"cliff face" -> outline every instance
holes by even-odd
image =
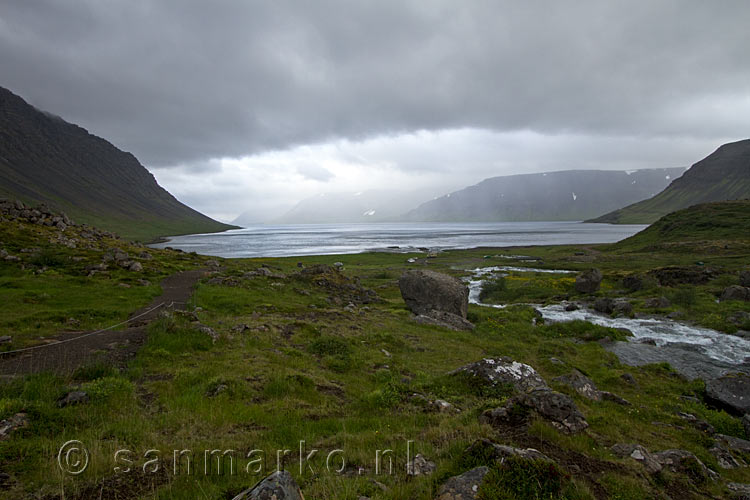
[[[0,196],[6,196],[33,203],[44,202],[55,208],[64,211],[77,220],[114,231],[127,238],[150,239],[160,236],[189,233],[221,231],[233,227],[218,222],[182,204],[158,184],[152,174],[145,169],[132,154],[120,150],[104,139],[90,134],[84,129],[35,108],[8,90],[0,87]]]
[[[750,139],[723,145],[713,153],[694,165],[659,194],[649,199],[606,214],[591,222],[624,223],[652,223],[667,214],[696,204],[714,202],[746,199],[750,198]]]

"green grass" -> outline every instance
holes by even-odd
[[[677,416],[678,411],[693,413],[723,433],[746,438],[740,419],[681,396],[703,397],[703,383],[685,381],[666,365],[626,367],[597,342],[602,338],[624,339],[622,332],[582,322],[548,325],[536,324],[533,307],[519,304],[502,309],[469,306],[469,318],[477,327],[469,333],[414,323],[401,298],[396,281],[404,270],[425,267],[405,262],[411,255],[374,253],[354,255],[224,261],[222,275],[236,279],[236,286],[199,284],[191,305],[200,321],[220,334],[216,343],[184,316],[168,316],[151,323],[147,342],[124,371],[102,364],[83,366],[70,375],[41,374],[0,382],[0,419],[25,410],[31,423],[0,444],[0,469],[13,478],[3,496],[12,499],[65,493],[65,498],[85,497],[114,475],[115,451],[127,447],[137,470],[153,455],[169,464],[173,450],[193,449],[196,462],[206,449],[233,450],[237,474],[180,474],[152,489],[145,480],[124,484],[121,491],[133,499],[228,498],[256,482],[263,474],[247,472],[249,451],[260,450],[265,473],[276,468],[276,450],[291,450],[284,463],[300,484],[307,498],[433,498],[447,478],[483,464],[493,469],[481,495],[488,498],[657,498],[682,480],[677,477],[648,478],[633,461],[616,459],[608,449],[615,443],[640,442],[653,451],[679,447],[691,451],[726,480],[750,483],[750,469],[721,470],[709,452],[712,442]],[[622,296],[621,277],[667,265],[693,265],[697,260],[721,270],[716,279],[690,290],[650,283],[644,290],[629,295],[638,312],[647,298],[664,295],[674,303],[665,312],[677,311],[696,321],[726,326],[726,317],[746,305],[715,302],[715,293],[737,281],[736,273],[747,263],[747,255],[732,247],[709,252],[620,251],[603,245],[443,252],[426,266],[464,277],[469,269],[510,263],[494,253],[528,254],[543,260],[534,267],[579,270],[598,266],[605,276],[599,296]],[[502,405],[512,392],[505,386],[489,389],[451,371],[472,361],[502,355],[534,366],[555,390],[571,395],[591,426],[586,434],[565,436],[543,421],[533,419],[527,435],[563,451],[609,464],[608,472],[598,475],[580,474],[541,462],[487,463],[486,457],[465,457],[464,450],[479,437],[510,445],[521,445],[520,437],[504,436],[477,419],[484,410]],[[1,320],[14,323],[19,345],[56,332],[73,310],[93,311],[88,327],[115,320],[147,302],[159,287],[117,287],[130,277],[123,271],[92,279],[81,276],[79,270],[101,259],[101,250],[66,249],[57,254],[43,254],[22,271],[16,263],[1,262],[0,296],[18,310]],[[553,302],[561,298],[580,299],[573,289],[573,275],[511,272],[489,297],[498,302]],[[331,298],[332,291],[310,280],[294,278],[298,261],[307,264],[343,262],[345,279],[374,289],[383,301],[348,310]],[[552,379],[575,369],[582,371],[601,388],[631,401],[632,407],[588,400]],[[80,476],[61,475],[55,459],[60,444],[76,438],[89,447],[91,466]],[[205,258],[156,250],[147,272],[152,283],[170,272],[203,264]],[[405,478],[406,449],[435,461],[438,470],[430,477]],[[14,226],[2,238],[14,253],[48,239]],[[90,403],[59,409],[56,400],[75,387],[90,392]],[[348,474],[335,474],[324,468],[328,452],[344,449]],[[393,474],[374,474],[376,451],[392,449]],[[265,263],[287,278],[241,277]],[[725,496],[720,484],[697,484],[689,488],[706,496]],[[460,411],[434,412],[416,393],[429,400],[444,399]],[[300,473],[299,444],[320,451]],[[37,329],[35,314],[51,317]],[[620,376],[631,373],[638,385],[630,385]],[[55,273],[32,274],[44,264]],[[122,296],[111,301],[106,292],[114,289]]]

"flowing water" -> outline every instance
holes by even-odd
[[[573,311],[565,311],[565,303],[536,307],[547,322],[557,322],[583,320],[602,326],[627,329],[634,335],[629,342],[614,342],[604,346],[617,355],[623,363],[639,366],[647,363],[668,362],[679,372],[689,378],[714,378],[731,371],[742,371],[750,373],[750,341],[743,338],[700,327],[682,323],[661,317],[633,318],[622,317],[614,318],[583,308]],[[493,307],[506,307],[502,305],[482,304],[479,299],[482,283],[491,276],[511,272],[531,272],[570,273],[574,271],[495,266],[471,270],[472,274],[468,281],[471,303]],[[655,344],[642,343],[647,339]]]

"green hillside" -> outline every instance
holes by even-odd
[[[0,86],[0,197],[19,199],[29,204],[46,203],[77,221],[108,229],[130,239],[150,240],[160,236],[221,231],[234,227],[213,220],[183,204],[158,185],[153,175],[144,168],[132,154],[120,150],[105,140],[90,134],[84,129],[35,108],[13,93]]]
[[[697,247],[704,247],[733,245],[750,246],[750,200],[739,200],[696,205],[667,215],[637,234],[609,247],[618,250],[639,250],[656,249],[691,250]]]
[[[750,139],[722,145],[718,150],[694,165],[681,177],[677,179],[659,194],[649,199],[606,214],[588,222],[631,224],[652,223],[667,214],[699,203],[703,203],[750,198]]]

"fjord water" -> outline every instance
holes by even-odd
[[[590,224],[577,222],[505,222],[501,223],[375,223],[276,225],[259,225],[242,229],[210,234],[197,234],[173,237],[164,242],[152,245],[157,248],[171,247],[206,255],[231,258],[244,257],[273,257],[359,253],[369,251],[387,250],[404,252],[421,248],[436,250],[487,247],[542,245],[612,243],[635,234],[647,226],[641,225]]]

